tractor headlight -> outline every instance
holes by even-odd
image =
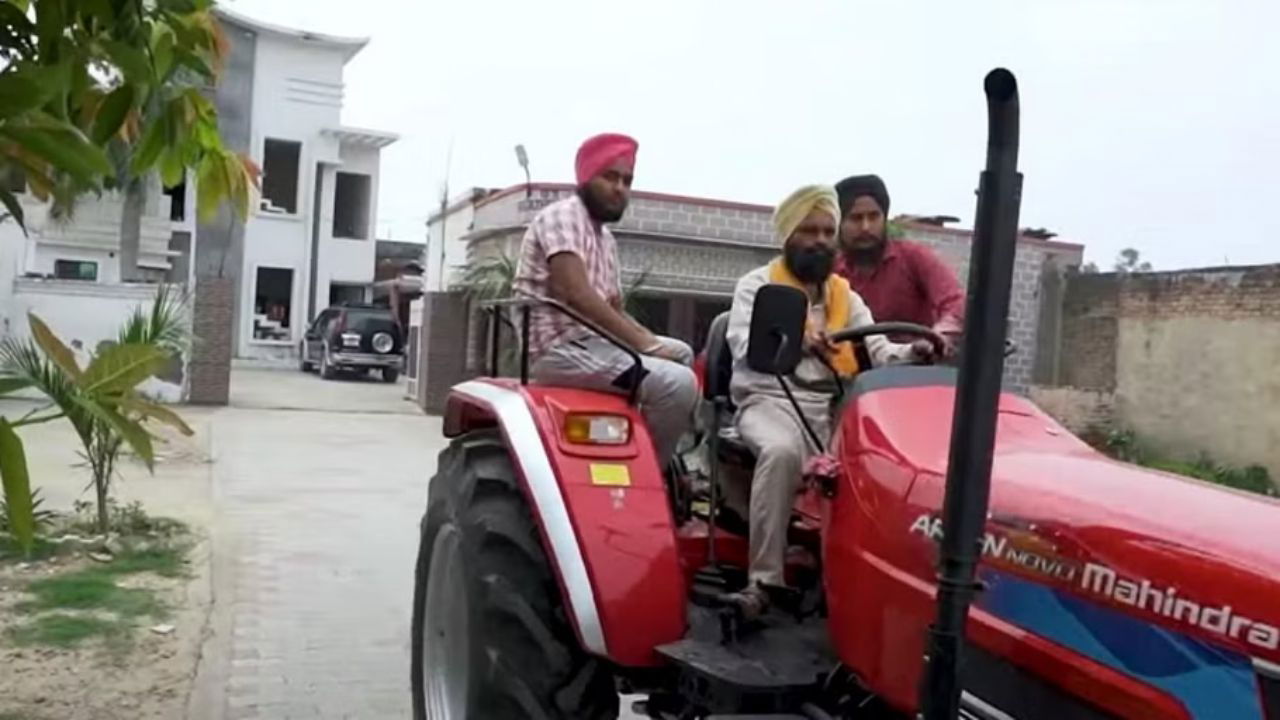
[[[564,435],[569,442],[577,444],[608,445],[624,445],[630,441],[631,433],[630,420],[625,416],[594,414],[574,414],[566,415],[564,422]]]
[[[384,354],[390,352],[394,345],[394,340],[389,333],[381,332],[374,335],[371,342],[373,348],[376,352]]]

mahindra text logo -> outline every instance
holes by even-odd
[[[1275,626],[1235,614],[1231,606],[1208,606],[1178,595],[1179,591],[1174,587],[1160,588],[1145,580],[1136,580],[1125,578],[1109,567],[1087,562],[1084,568],[1081,584],[1085,591],[1108,598],[1118,603],[1141,608],[1183,624],[1199,628],[1237,640],[1243,639],[1251,645],[1270,650],[1280,649],[1280,631]]]
[[[1099,596],[1116,603],[1142,609],[1188,627],[1200,629],[1267,650],[1280,650],[1280,630],[1274,624],[1258,621],[1236,613],[1231,605],[1212,606],[1181,596],[1177,588],[1155,586],[1148,580],[1127,578],[1107,566],[1092,562],[1077,563],[1058,556],[1050,542],[1032,532],[1003,529],[999,532],[987,531],[982,538],[982,553],[996,564],[1010,565],[1072,583],[1079,577],[1079,589],[1088,595]],[[908,530],[939,542],[943,536],[941,519],[928,513],[918,516]]]

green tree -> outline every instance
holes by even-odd
[[[1131,248],[1127,248],[1120,251],[1117,258],[1114,268],[1115,272],[1125,274],[1151,272],[1153,268],[1150,262],[1141,261],[1140,254],[1138,250]]]
[[[214,0],[0,0],[0,176],[19,172],[35,197],[52,202],[55,214],[69,212],[78,195],[110,189],[124,190],[128,208],[130,193],[138,193],[137,181],[157,169],[168,186],[180,183],[187,168],[195,171],[199,212],[207,218],[227,199],[242,217],[247,213],[258,171],[251,161],[225,148],[218,133],[216,111],[204,92],[215,80],[227,44],[212,10]],[[7,184],[0,185],[0,206],[25,229],[22,207]],[[126,229],[122,251],[136,258],[136,238]]]

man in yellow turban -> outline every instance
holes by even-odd
[[[750,490],[749,505],[750,545],[749,586],[735,598],[749,617],[757,616],[768,607],[767,586],[785,586],[784,566],[789,520],[805,461],[817,451],[776,378],[751,370],[746,361],[753,306],[758,289],[767,284],[786,284],[805,290],[811,302],[805,345],[809,353],[787,380],[810,425],[823,440],[830,436],[830,405],[838,386],[831,369],[848,378],[860,369],[850,342],[835,346],[826,339],[830,333],[874,323],[873,315],[846,280],[832,273],[837,249],[837,233],[841,217],[837,195],[831,186],[809,185],[794,192],[776,208],[773,221],[783,254],[767,265],[750,272],[737,282],[726,337],[734,361],[730,390],[737,411],[734,424],[741,440],[754,454],[757,462]],[[920,350],[909,344],[891,343],[882,336],[870,336],[865,343],[874,366],[915,361]],[[735,493],[727,487],[730,502]]]

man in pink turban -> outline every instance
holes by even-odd
[[[523,239],[515,283],[516,293],[557,299],[641,354],[639,401],[661,464],[669,461],[690,424],[698,396],[690,347],[679,340],[657,336],[624,312],[616,240],[605,224],[620,220],[629,202],[637,148],[636,140],[620,134],[601,134],[586,140],[578,151],[575,166],[577,182],[576,193],[543,209],[532,221]],[[531,376],[540,383],[622,393],[628,391],[634,378],[631,356],[600,336],[554,310],[539,307],[531,313],[529,348]]]

